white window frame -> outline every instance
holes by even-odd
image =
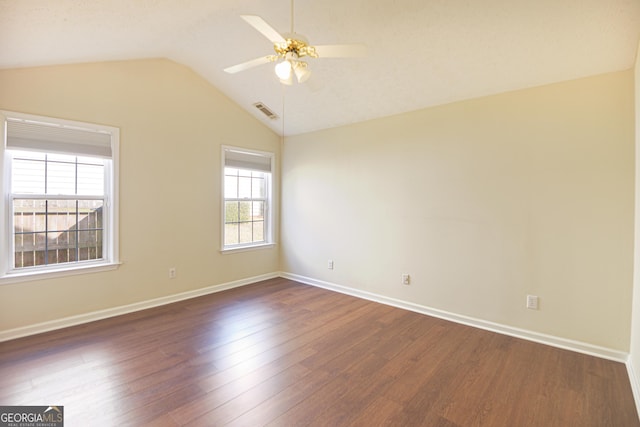
[[[222,145],[221,150],[221,236],[220,247],[221,252],[226,253],[250,250],[268,247],[275,245],[274,236],[274,218],[275,210],[273,200],[273,188],[275,161],[275,153],[226,145]],[[229,166],[240,169],[251,170],[252,166],[243,167],[239,165],[228,165],[227,158],[228,153],[244,154],[250,157],[253,156],[257,159],[261,159],[260,163],[266,163],[267,158],[269,162],[269,168],[261,170],[268,173],[266,180],[266,192],[264,228],[264,241],[262,242],[231,245],[225,245],[225,201],[227,200],[225,196],[225,167]]]
[[[2,194],[0,201],[0,225],[3,231],[0,245],[0,284],[67,276],[115,269],[119,264],[119,220],[118,216],[119,186],[119,129],[115,127],[0,110],[0,168],[0,187]],[[111,155],[105,162],[105,208],[103,214],[103,234],[104,246],[102,260],[75,262],[20,268],[13,268],[14,239],[11,184],[11,150],[7,148],[7,124],[9,120],[48,125],[55,129],[66,131],[96,132],[110,135]],[[50,198],[62,199],[70,197],[53,195]],[[82,196],[72,196],[74,200],[82,200]],[[43,153],[47,150],[35,150]],[[79,156],[87,155],[78,152]]]

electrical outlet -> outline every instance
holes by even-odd
[[[175,267],[171,267],[169,270],[169,278],[172,279],[176,278],[176,269]]]
[[[405,285],[410,285],[410,275],[408,274],[402,274],[402,284]]]
[[[327,264],[327,268],[332,270],[333,268],[334,270],[334,261],[332,260],[328,260]]]
[[[539,299],[538,296],[532,295],[527,295],[526,302],[526,307],[527,309],[538,310],[539,303]]]

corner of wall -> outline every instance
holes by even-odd
[[[635,158],[635,224],[634,249],[634,269],[633,284],[632,317],[630,345],[630,354],[627,363],[627,368],[632,389],[639,415],[640,417],[640,375],[640,342],[640,171],[638,167],[640,164],[640,42],[636,55],[634,69],[634,93],[635,115],[635,147],[636,151]]]

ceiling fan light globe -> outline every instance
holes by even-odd
[[[289,74],[291,75],[286,79],[280,79],[280,83],[284,84],[285,85],[289,86],[293,85],[294,81],[293,78],[293,74]]]
[[[275,72],[278,77],[282,80],[286,80],[290,78],[291,76],[292,66],[290,62],[291,61],[286,60],[280,62],[275,65]]]
[[[311,75],[311,71],[305,66],[306,67],[296,67],[294,70],[298,83],[303,83],[308,80]]]

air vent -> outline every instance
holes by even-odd
[[[253,104],[256,108],[268,117],[269,119],[274,120],[278,118],[278,115],[277,115],[261,102],[258,102]]]

